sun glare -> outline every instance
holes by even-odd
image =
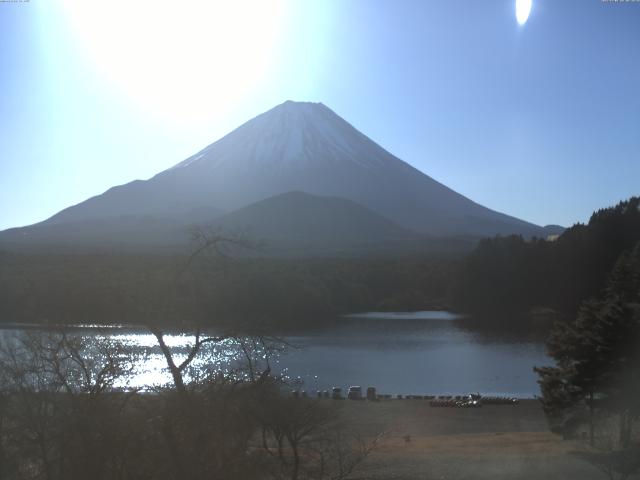
[[[213,112],[220,113],[240,97],[246,94],[267,75],[282,26],[284,10],[281,0],[217,2],[201,1],[169,2],[139,0],[134,2],[88,2],[84,0],[69,0],[64,3],[66,17],[86,54],[105,77],[120,88],[133,101],[155,115],[163,115],[180,122],[205,118]]]
[[[532,5],[532,0],[516,0],[516,6],[515,4],[516,12],[516,18],[519,25],[524,25],[527,21],[529,17],[531,11]]]

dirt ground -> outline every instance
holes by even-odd
[[[538,402],[533,400],[524,401],[517,405],[495,405],[478,408],[432,408],[427,400],[391,400],[376,402],[364,402],[344,401],[340,414],[362,435],[368,437],[385,431],[378,447],[354,477],[372,479],[425,479],[478,480],[523,479],[527,480],[578,479],[594,480],[608,478],[592,466],[574,455],[582,446],[578,443],[564,440],[549,432],[545,418]]]

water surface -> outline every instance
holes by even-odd
[[[271,358],[272,371],[284,375],[293,388],[313,392],[337,386],[345,388],[351,385],[375,386],[379,393],[402,394],[458,394],[472,392],[530,397],[540,393],[532,367],[551,364],[541,341],[527,334],[502,334],[477,331],[467,328],[458,315],[441,311],[423,312],[371,312],[346,316],[322,328],[283,337],[291,346]],[[140,387],[164,384],[170,380],[165,361],[152,334],[140,329],[88,326],[72,334],[106,339],[123,344],[136,365],[127,385]],[[237,342],[226,340],[220,344],[210,345],[196,361],[198,367],[214,370],[236,367],[242,359]],[[184,358],[193,337],[187,334],[172,333],[166,336],[166,342],[175,351],[178,363]]]

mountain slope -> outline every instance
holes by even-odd
[[[97,219],[95,218],[56,223],[42,223],[27,227],[11,228],[0,233],[0,247],[19,248],[42,248],[73,251],[78,249],[113,248],[139,250],[143,249],[185,246],[189,240],[189,226],[176,219],[136,215],[124,215]]]
[[[230,254],[245,256],[292,256],[303,257],[422,253],[456,253],[470,251],[476,243],[467,239],[433,238],[405,229],[385,217],[349,200],[336,197],[323,197],[300,192],[287,192],[255,203],[203,223],[210,229],[227,237],[246,241],[247,247],[223,246]],[[43,223],[28,227],[10,229],[0,233],[0,247],[14,249],[41,250],[44,246],[49,251],[63,252],[84,251],[120,251],[161,253],[184,252],[190,249],[191,229],[194,225],[172,219],[127,215],[96,220],[92,219],[55,223]]]
[[[273,196],[292,191],[298,191],[321,196],[338,197],[353,201],[383,216],[406,229],[437,236],[487,236],[515,233],[543,236],[545,231],[540,227],[486,208],[453,191],[389,153],[322,104],[292,102],[288,101],[254,118],[193,156],[145,181],[139,180],[110,189],[102,194],[62,211],[39,225],[57,225],[134,216],[176,221],[182,224],[203,223],[225,211],[230,212]]]
[[[282,252],[310,252],[314,254],[344,252],[370,251],[392,248],[401,249],[411,247],[417,248],[426,239],[395,224],[391,221],[349,200],[333,197],[322,197],[299,192],[288,192],[261,201],[220,217],[213,222],[213,227],[228,232],[236,232],[246,235],[249,239],[263,242],[262,251],[269,253]]]

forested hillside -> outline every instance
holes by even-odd
[[[526,241],[520,236],[497,237],[483,240],[467,259],[456,276],[453,289],[453,303],[456,308],[467,312],[488,314],[525,312],[537,307],[547,307],[566,313],[574,313],[581,301],[599,294],[606,284],[608,274],[621,253],[631,249],[640,239],[640,197],[634,197],[615,206],[595,211],[586,225],[578,224],[568,229],[555,240],[537,239]]]
[[[325,322],[333,315],[367,310],[422,309],[441,305],[447,295],[456,260],[450,257],[429,257],[289,260],[277,259],[200,258],[185,269],[186,256],[149,255],[47,254],[0,253],[0,322],[33,323],[138,323],[161,322],[177,326],[194,320],[213,325],[228,322],[243,322],[252,326],[278,324],[302,326],[319,321]]]

